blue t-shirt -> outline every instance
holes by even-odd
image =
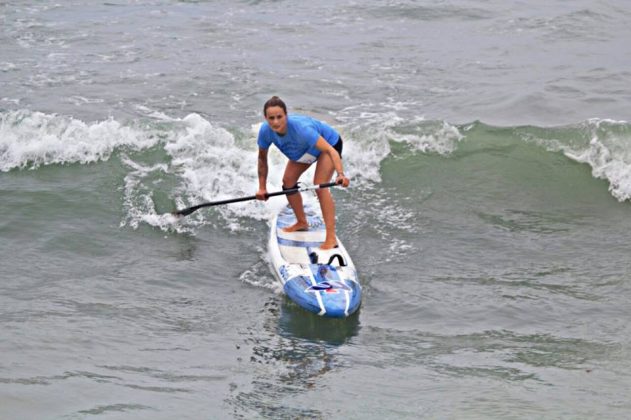
[[[268,149],[272,143],[277,146],[280,151],[292,161],[302,161],[309,162],[309,160],[305,160],[306,153],[317,159],[321,152],[314,146],[321,135],[330,145],[334,146],[338,141],[340,137],[336,130],[327,124],[307,116],[296,114],[287,115],[287,129],[286,134],[282,136],[273,131],[267,122],[263,123],[259,131],[257,143],[261,149]]]

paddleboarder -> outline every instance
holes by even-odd
[[[342,139],[337,131],[327,124],[311,117],[297,114],[288,115],[286,104],[278,96],[273,96],[264,105],[263,109],[265,120],[258,133],[258,168],[259,188],[256,194],[257,199],[266,201],[268,168],[267,156],[269,147],[273,144],[289,159],[286,165],[282,181],[284,190],[297,187],[299,178],[312,164],[316,163],[313,184],[321,184],[329,182],[335,171],[337,174],[335,182],[347,188],[351,180],[345,176],[341,157],[343,145]],[[336,247],[335,220],[335,205],[329,189],[318,189],[316,192],[319,200],[326,231],[325,241],[321,244],[320,249],[330,249]],[[306,218],[300,193],[291,193],[286,196],[296,218],[296,223],[283,229],[288,232],[304,230],[308,230],[309,226]]]

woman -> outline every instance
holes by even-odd
[[[297,187],[299,177],[316,161],[314,184],[328,183],[334,172],[338,172],[335,182],[347,188],[350,182],[344,174],[341,157],[342,149],[342,139],[331,126],[310,117],[296,114],[288,115],[285,103],[275,95],[264,104],[265,123],[261,126],[258,136],[258,167],[259,187],[256,197],[260,200],[267,200],[266,184],[268,172],[267,156],[269,145],[274,144],[289,159],[283,177],[283,190]],[[329,189],[316,189],[326,229],[325,241],[320,245],[320,249],[330,249],[337,246],[335,230],[335,206]],[[309,226],[306,218],[300,193],[293,193],[286,196],[296,216],[296,224],[282,229],[287,232],[308,230]]]

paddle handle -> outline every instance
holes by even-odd
[[[171,213],[176,216],[186,216],[201,208],[213,206],[233,203],[253,200],[257,199],[256,195],[236,198],[217,201],[204,203]],[[332,187],[336,185],[335,181],[330,183],[318,184],[310,186],[298,187],[266,194],[267,198],[281,195],[285,195],[293,193]]]

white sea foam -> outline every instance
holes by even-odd
[[[122,188],[125,213],[120,225],[137,228],[144,223],[166,231],[189,232],[206,223],[208,212],[219,213],[228,227],[234,230],[244,229],[242,218],[267,220],[287,203],[283,195],[264,202],[254,200],[204,209],[184,218],[177,218],[156,208],[156,190],[179,209],[205,202],[254,195],[258,186],[256,137],[260,124],[253,125],[249,131],[236,134],[214,124],[197,114],[191,114],[183,118],[172,118],[164,114],[156,115],[152,109],[140,106],[137,109],[152,118],[152,123],[141,126],[137,123],[124,125],[113,119],[99,122],[87,123],[70,117],[27,111],[1,112],[0,139],[0,170],[23,169],[34,169],[41,165],[78,163],[86,164],[109,159],[113,151],[120,151],[122,163],[128,168]],[[416,150],[444,153],[451,150],[458,138],[458,131],[446,125],[439,127],[434,136],[409,132],[422,121],[408,122],[406,135],[391,130],[403,131],[403,121],[393,110],[385,113],[364,112],[351,122],[337,125],[344,138],[344,159],[345,171],[352,179],[351,190],[365,188],[380,180],[380,163],[390,152],[389,142],[394,139],[412,144]],[[280,190],[286,159],[276,148],[269,148],[268,192]],[[165,150],[167,158],[158,156],[158,160],[130,157],[130,153],[159,145]],[[311,184],[315,165],[302,176],[302,184]],[[159,183],[164,178],[175,179],[174,184],[163,188]],[[305,201],[314,200],[314,193],[304,194]]]
[[[222,128],[217,127],[197,114],[191,114],[181,120],[183,130],[166,143],[165,149],[173,159],[171,171],[178,174],[184,181],[184,186],[179,195],[185,199],[181,202],[187,206],[203,202],[221,200],[254,195],[258,186],[256,137],[260,124],[255,124],[245,136],[249,137],[244,141],[237,142],[233,134]],[[214,207],[214,211],[219,211],[231,229],[241,229],[239,218],[244,217],[262,220],[267,220],[287,203],[283,196],[272,198],[265,202],[254,200]],[[347,172],[352,176],[358,173],[365,177],[373,173],[378,176],[379,160],[365,157],[374,157],[374,151],[359,148],[354,152],[348,154],[355,157],[345,162]],[[270,148],[268,156],[269,171],[267,188],[269,192],[281,190],[282,186],[282,176],[287,159],[275,148]],[[315,167],[311,167],[302,177],[303,184],[311,184]],[[357,147],[352,140],[345,143],[345,148],[352,150]],[[305,201],[313,200],[314,194],[304,194]]]
[[[427,122],[422,118],[415,118],[408,122],[392,126],[390,134],[392,140],[407,143],[414,147],[414,149],[425,153],[437,153],[443,155],[448,155],[455,151],[458,142],[464,138],[456,126],[443,121],[437,121]]]
[[[423,153],[437,153],[443,155],[448,155],[456,149],[458,144],[464,137],[455,126],[443,121],[427,121],[424,117],[413,114],[413,110],[419,104],[398,102],[387,103],[383,104],[364,104],[345,109],[339,114],[339,119],[344,122],[348,130],[356,137],[361,137],[361,148],[376,151],[368,162],[378,165],[390,152],[389,142],[407,143],[416,151]],[[362,161],[365,161],[366,156],[362,155]]]
[[[75,105],[80,106],[86,104],[94,104],[101,103],[105,102],[104,99],[94,98],[88,98],[76,95],[67,98],[66,101],[74,104]]]
[[[127,225],[137,229],[141,221],[164,230],[174,230],[179,232],[183,232],[189,230],[185,225],[180,224],[180,218],[174,216],[169,213],[163,214],[158,214],[156,210],[151,187],[145,180],[154,173],[168,173],[168,166],[165,164],[158,164],[146,166],[138,163],[126,156],[122,156],[122,162],[132,170],[125,176],[124,195],[124,206],[126,210],[126,214],[124,219],[121,223],[121,227]]]
[[[188,206],[203,202],[253,195],[258,185],[256,135],[261,124],[254,124],[239,142],[232,133],[213,124],[196,113],[179,120],[179,131],[166,142],[165,149],[173,159],[169,170],[184,181],[176,199],[178,206]],[[352,179],[351,189],[356,188],[363,189],[380,180],[380,163],[390,152],[390,141],[406,142],[419,152],[447,154],[452,152],[462,137],[456,127],[440,122],[426,123],[421,119],[406,122],[393,111],[382,113],[363,112],[357,119],[337,125],[344,139],[344,161],[345,171]],[[267,221],[282,206],[286,205],[286,200],[283,196],[270,199],[264,203],[257,201],[248,201],[214,207],[210,210],[201,210],[200,215],[208,211],[219,212],[230,228],[236,230],[244,228],[239,220],[244,217]],[[273,146],[269,151],[268,191],[280,190],[286,158]],[[166,225],[162,219],[153,220],[150,213],[146,213],[143,221],[162,228]],[[301,179],[304,184],[311,184],[315,167],[311,167]],[[305,201],[314,200],[314,194],[303,194]],[[419,124],[424,129],[415,131]]]
[[[171,117],[170,117],[162,112],[152,109],[143,105],[136,105],[135,108],[138,111],[147,116],[157,120],[168,121],[175,121],[177,120]]]
[[[42,165],[81,163],[85,164],[107,160],[115,150],[139,151],[162,144],[171,161],[147,163],[139,163],[123,152],[120,159],[130,169],[124,179],[124,207],[127,211],[120,225],[136,228],[143,222],[164,230],[187,231],[204,222],[204,210],[183,219],[158,213],[153,194],[155,178],[174,176],[181,180],[178,190],[162,192],[173,197],[176,207],[183,208],[203,202],[254,195],[258,186],[256,136],[260,124],[255,125],[238,143],[232,133],[213,124],[197,114],[191,114],[181,119],[171,118],[163,114],[158,116],[149,108],[138,109],[151,115],[158,124],[142,127],[124,125],[113,119],[99,122],[87,123],[70,117],[23,110],[1,113],[0,138],[0,170],[7,171],[14,169],[35,169]],[[379,161],[390,151],[386,143],[373,142],[365,146],[350,136],[345,143],[345,170],[353,179],[356,187],[361,179],[379,179]],[[212,211],[219,212],[231,229],[242,229],[239,219],[243,217],[266,220],[287,202],[283,196],[270,199],[266,202],[250,201],[214,207]],[[280,190],[286,158],[275,148],[271,148],[269,154],[268,192]],[[303,184],[311,184],[315,168],[310,168],[302,177]],[[305,194],[305,200],[311,200],[313,194]]]
[[[567,157],[578,162],[590,164],[592,170],[592,175],[597,178],[604,179],[609,182],[609,191],[617,200],[622,201],[631,199],[631,141],[631,128],[627,122],[607,119],[589,119],[579,129],[588,131],[590,140],[586,142],[577,141],[570,143],[558,140],[546,140],[541,142],[550,150],[563,152]]]
[[[253,286],[266,288],[279,295],[283,293],[283,287],[280,282],[276,280],[270,272],[270,268],[271,262],[269,254],[266,249],[258,246],[258,251],[262,258],[250,268],[243,272],[240,276],[240,280]]]
[[[18,105],[20,103],[20,99],[19,98],[15,98],[4,97],[0,98],[0,101],[10,103],[14,105]]]
[[[10,62],[0,62],[0,71],[2,72],[6,72],[14,70],[18,69],[17,68],[17,67],[14,63]]]
[[[184,188],[182,194],[191,203],[221,200],[244,196],[251,196],[256,192],[257,182],[256,154],[254,150],[245,150],[236,145],[234,136],[226,130],[215,126],[197,114],[191,114],[181,120],[184,130],[165,145],[165,149],[172,158],[173,169],[184,181]],[[267,214],[263,205],[253,200],[215,208],[225,217],[232,229],[238,229],[239,225],[236,217],[247,216],[259,219],[265,219]],[[275,167],[269,173],[276,172]]]
[[[84,164],[108,159],[115,148],[124,147],[139,150],[150,147],[157,143],[157,138],[150,132],[124,126],[112,119],[88,124],[74,118],[22,110],[0,113],[0,171],[7,171],[17,168],[36,168],[41,165],[80,163]]]
[[[596,124],[597,128],[596,132],[589,143],[589,147],[578,154],[574,154],[570,151],[565,152],[566,156],[570,157],[580,162],[588,163],[592,168],[592,175],[598,178],[605,179],[609,182],[609,190],[614,197],[620,201],[631,200],[631,144],[629,141],[629,133],[625,136],[621,136],[615,133],[600,130],[602,120]],[[607,124],[616,124],[618,123],[607,121]]]

